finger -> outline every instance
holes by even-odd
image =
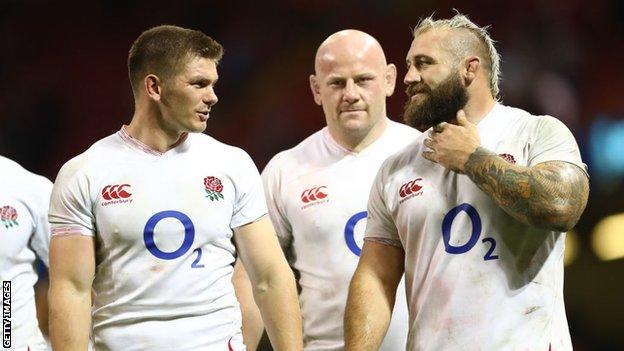
[[[439,133],[443,132],[443,130],[446,124],[446,122],[440,122],[433,127],[433,131],[437,133]]]
[[[428,160],[433,162],[437,163],[436,156],[435,158],[435,153],[431,151],[423,151],[422,154],[423,157]]]
[[[428,138],[424,140],[423,144],[427,147],[431,149],[434,149],[434,141],[431,139]]]

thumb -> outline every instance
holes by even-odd
[[[457,113],[457,119],[458,125],[463,126],[468,126],[471,124],[468,120],[463,110],[459,110]]]

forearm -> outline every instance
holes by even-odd
[[[242,317],[242,326],[243,340],[249,351],[256,351],[264,330],[264,326],[260,312],[254,300],[252,286],[241,262],[237,261],[235,266],[232,280],[235,288],[236,295],[240,305]]]
[[[50,334],[53,350],[74,351],[83,351],[87,349],[91,327],[91,290],[81,291],[76,289],[69,284],[52,282],[49,293],[49,322]]]
[[[517,166],[506,162],[496,154],[480,146],[470,156],[464,167],[464,173],[483,191],[487,194],[507,213],[520,222],[545,229],[560,231],[567,231],[575,225],[584,209],[587,200],[588,190],[588,183],[584,174],[574,165],[561,161],[553,161],[536,166],[530,167]]]
[[[256,285],[253,290],[256,303],[260,310],[265,327],[269,338],[274,349],[278,351],[287,350],[302,350],[302,327],[301,314],[299,306],[294,278],[292,272],[284,261],[283,267],[276,268],[269,274],[267,278]]]
[[[345,349],[354,351],[367,350],[378,350],[382,342],[388,327],[390,320],[395,296],[395,292],[390,289],[385,289],[382,283],[377,279],[359,268],[354,275],[351,281],[344,319],[345,339]]]

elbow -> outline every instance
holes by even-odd
[[[552,205],[547,211],[543,211],[541,215],[535,216],[534,224],[540,228],[560,232],[567,232],[575,227],[580,217],[582,210],[568,204],[562,204],[558,205]]]

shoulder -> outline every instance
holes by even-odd
[[[400,123],[389,119],[388,129],[391,134],[406,138],[415,138],[422,134],[421,132],[416,129],[409,126],[403,123]]]
[[[45,177],[29,171],[24,168],[16,162],[4,157],[0,157],[0,167],[3,172],[3,182],[1,186],[3,193],[11,194],[11,197],[22,200],[28,205],[39,204],[43,206],[47,206],[52,186],[52,182]]]
[[[203,133],[194,133],[189,135],[192,149],[193,157],[200,159],[204,162],[209,162],[224,168],[224,169],[233,168],[247,167],[251,165],[255,168],[255,164],[248,153],[242,148],[224,143],[210,136]]]
[[[415,160],[422,152],[424,146],[423,143],[426,138],[427,132],[417,135],[414,140],[398,151],[390,156],[385,160],[380,168],[380,173],[391,174],[410,165],[415,164]]]
[[[322,153],[321,149],[323,146],[323,130],[319,130],[302,141],[292,148],[280,152],[273,156],[264,169],[263,174],[273,174],[277,173],[288,174],[295,176],[306,168],[305,165],[310,163],[310,160],[318,156]]]
[[[55,183],[60,180],[64,180],[79,174],[99,173],[105,170],[110,161],[114,159],[115,155],[121,149],[121,144],[117,135],[113,134],[97,141],[86,150],[67,161],[61,168],[57,176]]]
[[[514,120],[518,124],[518,127],[524,127],[534,134],[547,135],[552,133],[557,134],[564,132],[570,133],[568,128],[561,120],[549,115],[534,115],[522,109],[518,108],[501,105],[505,111],[505,115]]]

